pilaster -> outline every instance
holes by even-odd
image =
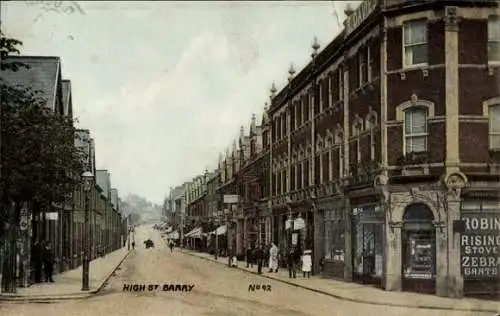
[[[402,262],[401,251],[402,247],[401,242],[403,223],[399,221],[389,221],[385,227],[387,237],[385,246],[386,250],[386,256],[385,260],[386,264],[386,271],[384,281],[385,281],[384,288],[388,291],[401,291],[402,287],[402,268],[401,264]]]
[[[351,281],[353,276],[352,255],[352,220],[351,215],[350,202],[348,198],[344,198],[344,221],[345,225],[344,236],[344,279],[347,281]]]
[[[458,31],[459,27],[457,21],[457,16],[456,7],[446,7],[444,20],[445,22],[445,58],[446,70],[445,81],[446,123],[445,127],[446,143],[446,174],[458,171],[459,157],[459,92],[457,88],[459,85],[458,58],[459,51],[458,42]]]

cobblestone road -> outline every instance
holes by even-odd
[[[267,279],[177,252],[170,253],[156,231],[150,231],[149,236],[155,240],[156,249],[144,249],[143,240],[138,239],[136,252],[132,253],[101,293],[89,299],[74,301],[65,301],[48,304],[24,304],[2,303],[0,307],[0,316],[30,316],[51,315],[71,316],[75,315],[90,316],[110,315],[123,316],[204,315],[222,316],[227,315],[257,315],[261,316],[274,315],[300,316],[304,315],[364,315],[407,316],[413,315],[426,316],[464,316],[468,315],[481,316],[494,316],[489,313],[462,312],[388,307],[357,303],[341,300]],[[159,288],[155,291],[133,292],[123,292],[123,284],[145,284],[158,284]],[[195,284],[192,292],[180,292],[162,291],[163,284]],[[250,284],[270,286],[271,291],[248,292],[248,288]]]

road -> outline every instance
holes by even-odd
[[[47,304],[5,304],[0,307],[0,316],[39,316],[43,315],[80,316],[98,316],[102,315],[135,316],[192,315],[217,316],[234,315],[238,316],[251,315],[267,316],[276,315],[296,316],[321,315],[335,315],[364,316],[368,315],[405,316],[415,315],[424,316],[464,316],[468,315],[479,316],[494,316],[486,313],[457,312],[388,307],[356,303],[341,300],[267,279],[175,251],[171,253],[155,230],[143,230],[138,232],[136,249],[123,264],[103,291],[96,296],[85,300],[69,301]],[[123,292],[123,284],[139,284],[141,283],[160,284],[160,290],[150,292]],[[195,284],[192,292],[161,292],[162,284]],[[271,291],[248,292],[248,284],[265,284],[271,286]],[[144,249],[142,242],[147,237],[152,238],[157,246],[153,249]]]

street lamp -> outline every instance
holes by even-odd
[[[84,257],[82,269],[82,291],[89,291],[89,264],[90,266],[89,257],[90,249],[89,236],[89,232],[90,224],[89,226],[90,216],[89,211],[90,197],[90,193],[93,181],[93,175],[90,171],[85,171],[82,175],[83,187],[85,194],[84,227],[85,227],[84,250]]]

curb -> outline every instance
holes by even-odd
[[[54,303],[59,301],[76,300],[86,299],[91,297],[99,293],[106,285],[108,281],[125,260],[130,254],[133,250],[129,250],[118,263],[102,281],[97,288],[87,292],[83,293],[61,295],[59,296],[46,296],[42,295],[29,297],[30,296],[25,296],[13,294],[0,294],[0,302],[21,303]]]
[[[414,305],[407,304],[385,303],[378,302],[351,298],[328,292],[303,285],[298,284],[274,277],[247,270],[240,267],[236,267],[238,270],[263,277],[269,279],[290,285],[296,287],[312,291],[321,294],[326,295],[338,299],[351,302],[375,305],[381,306],[400,307],[421,309],[436,310],[448,310],[453,311],[472,312],[476,312],[499,313],[499,310],[490,309],[472,308],[457,308],[434,306],[416,304]],[[182,252],[182,253],[208,261],[215,263],[226,265],[225,263],[220,262],[213,259],[199,256],[190,252]]]

